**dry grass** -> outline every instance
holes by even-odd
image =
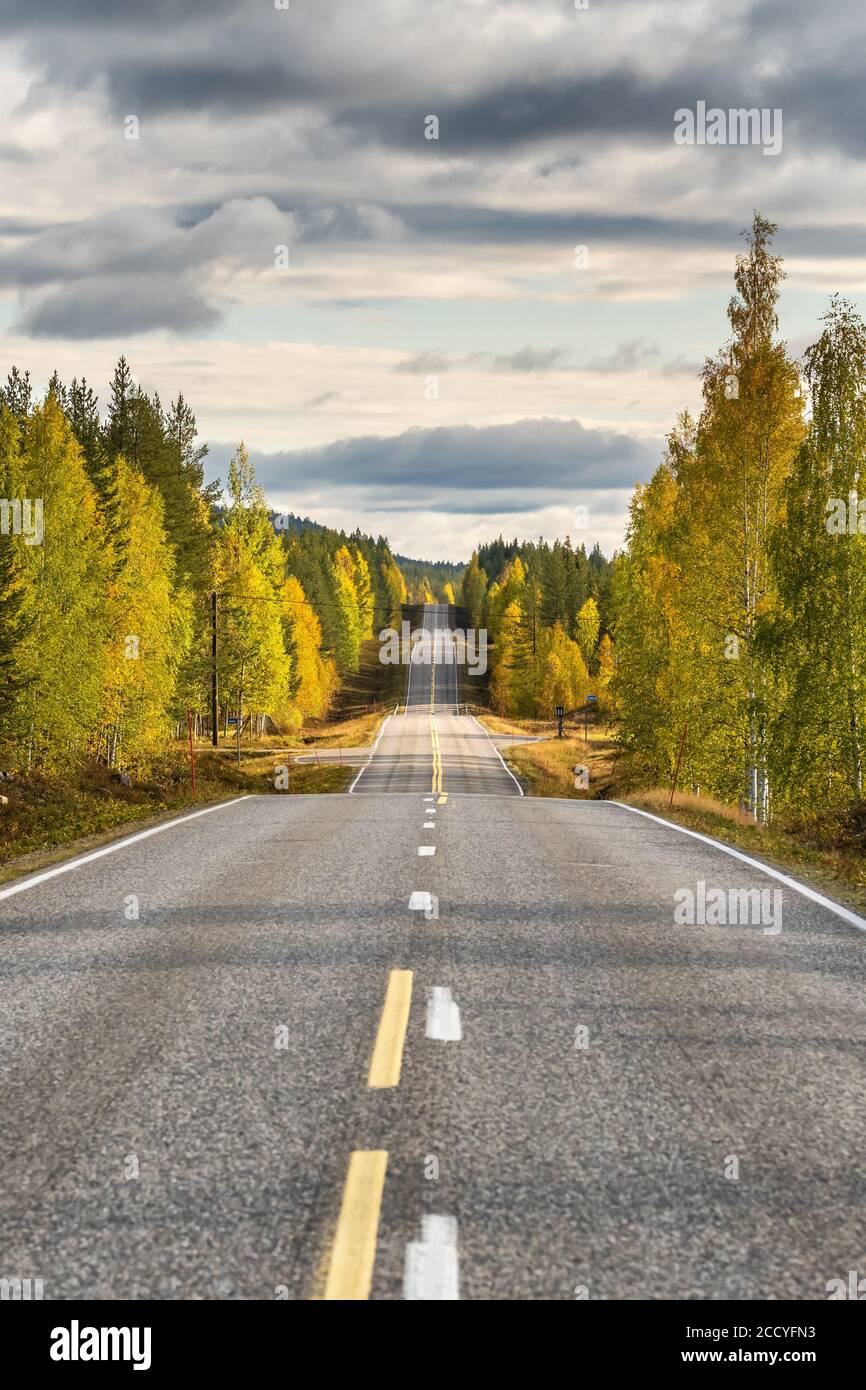
[[[561,797],[576,799],[605,798],[615,794],[615,746],[608,730],[590,725],[588,741],[569,730],[562,739],[557,738],[555,722],[535,720],[504,720],[492,715],[484,715],[480,721],[496,736],[512,734],[517,738],[524,736],[540,736],[542,741],[532,744],[509,746],[500,742],[501,750],[509,766],[519,778],[528,796]],[[589,790],[575,787],[574,766],[585,766],[589,772]]]
[[[286,741],[286,746],[297,752],[311,751],[315,747],[321,748],[336,747],[367,747],[372,744],[383,718],[393,709],[393,705],[383,710],[362,714],[347,718],[338,723],[324,723],[308,726],[298,735]]]
[[[672,808],[670,789],[650,788],[628,794],[628,799],[630,803],[657,814],[689,816],[709,815],[720,819],[732,825],[753,829],[756,825],[754,816],[738,808],[705,795],[675,792]]]
[[[367,747],[373,740],[383,717],[393,709],[393,705],[383,710],[363,712],[338,721],[330,720],[313,721],[299,730],[281,735],[266,735],[249,740],[246,736],[240,741],[241,757],[270,756],[278,752],[299,754],[312,751],[316,748],[345,747]],[[221,739],[219,750],[213,750],[209,739],[196,740],[196,750],[210,753],[217,751],[220,757],[237,759],[237,742],[230,734],[225,740]]]
[[[357,769],[337,763],[294,765],[292,755],[330,747],[365,747],[373,740],[382,716],[373,713],[334,724],[324,724],[304,731],[289,742],[275,736],[241,744],[240,764],[236,758],[236,747],[230,741],[216,750],[202,740],[196,745],[197,795],[192,795],[188,749],[186,743],[176,743],[146,778],[135,778],[131,789],[112,779],[105,768],[93,764],[71,781],[35,775],[0,784],[9,804],[0,805],[0,882],[37,870],[53,862],[119,838],[131,830],[159,822],[193,806],[204,806],[244,794],[304,794],[346,791]],[[279,792],[274,784],[276,768],[289,766],[289,788]]]

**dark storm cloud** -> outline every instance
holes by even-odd
[[[650,477],[658,462],[660,443],[639,441],[623,433],[582,427],[576,420],[528,419],[512,424],[477,428],[461,426],[409,430],[395,438],[359,437],[308,450],[252,455],[260,482],[267,492],[332,487],[362,490],[371,505],[384,506],[396,495],[407,498],[407,505],[442,511],[496,512],[530,502],[534,506],[567,501],[577,489],[631,488],[635,482]],[[227,449],[214,445],[212,465],[218,467]]]

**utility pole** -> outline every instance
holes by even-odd
[[[212,663],[211,680],[211,703],[212,743],[214,747],[218,747],[218,681],[217,668],[218,648],[217,625],[217,613],[218,595],[214,590],[211,595],[211,659]]]

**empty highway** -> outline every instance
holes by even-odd
[[[385,720],[373,751],[351,786],[351,793],[453,792],[463,794],[523,795],[519,783],[506,767],[492,739],[474,716],[462,711],[457,651],[449,627],[448,605],[425,605],[422,627],[408,663],[404,711]]]
[[[349,796],[252,796],[192,814],[0,889],[0,968],[3,980],[0,1233],[4,1276],[43,1278],[46,1298],[171,1299],[824,1299],[828,1282],[862,1266],[866,1237],[863,1104],[866,1046],[866,923],[710,842],[616,803],[524,798],[481,728],[462,714],[442,663],[412,669],[406,715],[393,715]],[[742,905],[744,891],[765,890],[766,918],[719,922],[703,909],[712,888]],[[691,892],[693,924],[676,911]]]

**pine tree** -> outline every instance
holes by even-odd
[[[562,543],[557,540],[547,554],[543,570],[543,614],[545,625],[552,626],[555,622],[567,623],[569,619],[567,596],[568,583],[565,552]]]
[[[590,597],[582,606],[576,617],[575,628],[575,638],[582,654],[585,663],[588,669],[598,642],[600,627],[600,616],[595,599]]]
[[[31,412],[32,406],[32,389],[29,370],[22,375],[14,364],[7,378],[5,387],[0,389],[0,408],[5,406],[17,420],[22,431]]]
[[[107,419],[104,432],[105,451],[110,458],[123,454],[129,462],[136,463],[135,406],[138,395],[138,388],[133,381],[131,371],[125,357],[121,356],[116,365],[110,389]]]

